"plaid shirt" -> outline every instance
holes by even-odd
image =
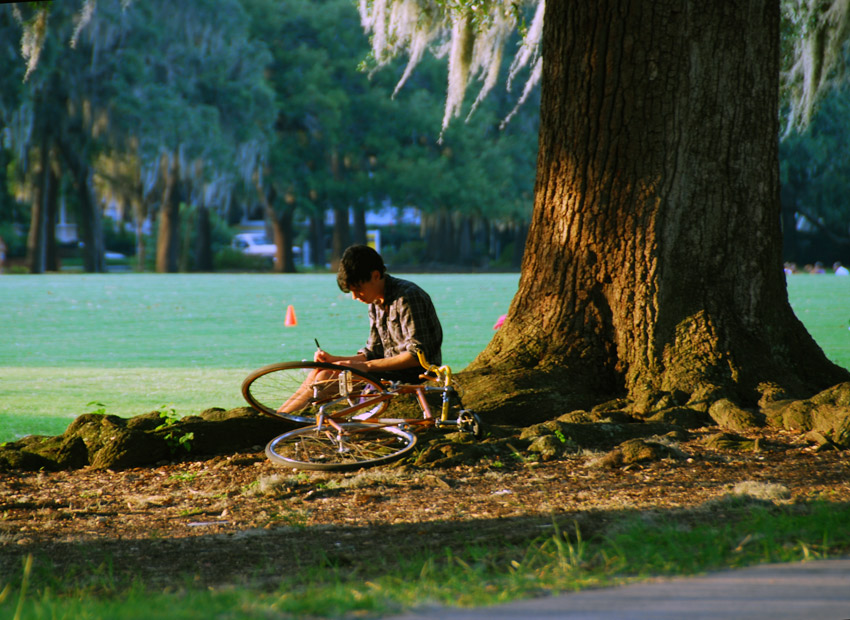
[[[416,284],[385,274],[384,306],[373,303],[369,305],[370,332],[367,344],[358,352],[365,355],[368,360],[393,357],[407,351],[415,354],[420,350],[430,364],[441,365],[442,329],[433,304],[428,294]]]

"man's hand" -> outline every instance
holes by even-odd
[[[369,372],[368,363],[364,361],[355,360],[351,359],[344,359],[333,363],[342,366],[347,367],[365,372]]]
[[[367,370],[365,357],[361,355],[351,356],[335,356],[330,354],[325,351],[320,349],[314,353],[314,361],[317,362],[330,363],[338,365],[345,366],[361,370]]]

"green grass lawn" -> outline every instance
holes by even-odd
[[[90,402],[103,403],[107,412],[128,417],[168,405],[184,416],[214,406],[228,408],[245,405],[240,393],[241,382],[250,370],[273,362],[313,358],[315,337],[326,351],[341,354],[353,353],[364,344],[369,331],[365,306],[338,291],[334,275],[276,275],[238,274],[207,275],[108,274],[0,277],[0,306],[4,320],[0,342],[0,442],[31,434],[59,434],[78,415],[101,407]],[[444,327],[444,362],[458,369],[467,365],[492,337],[494,321],[507,309],[518,282],[518,275],[407,275],[431,293]],[[288,305],[293,305],[299,323],[293,327],[283,326]]]
[[[96,275],[0,276],[0,311],[4,320],[0,338],[0,442],[31,434],[59,434],[78,415],[104,406],[107,412],[127,417],[168,405],[184,416],[211,407],[230,408],[244,404],[239,390],[243,377],[252,369],[272,362],[312,358],[315,337],[331,353],[352,353],[364,343],[369,325],[365,306],[338,292],[334,275],[215,274],[211,275],[106,274]],[[444,360],[457,370],[466,366],[491,339],[493,323],[508,307],[517,287],[518,274],[432,274],[404,276],[422,285],[432,295],[444,328]],[[795,275],[789,279],[789,295],[796,312],[833,361],[850,368],[850,277]],[[288,305],[294,306],[299,325],[285,328],[284,320]]]
[[[827,275],[818,275],[798,274],[788,278],[789,299],[796,314],[832,361],[846,368],[850,368],[850,278]]]

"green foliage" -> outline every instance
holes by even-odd
[[[12,151],[13,141],[14,114],[20,105],[24,88],[23,79],[25,69],[14,43],[20,38],[20,29],[8,7],[0,7],[0,65],[3,69],[0,73],[0,236],[7,244],[7,257],[22,257],[25,252],[25,239],[16,226],[23,227],[27,213],[14,197],[15,171],[17,167]]]
[[[790,133],[780,144],[780,168],[783,191],[783,208],[805,217],[807,221],[802,230],[797,231],[797,238],[786,233],[786,255],[793,260],[808,262],[823,261],[829,264],[836,260],[850,263],[850,207],[846,199],[847,189],[850,184],[850,151],[846,148],[850,140],[850,129],[845,120],[850,114],[850,86],[830,91],[824,99],[817,114],[804,134]],[[793,256],[795,249],[800,256]]]
[[[445,211],[479,219],[525,221],[530,215],[536,153],[536,109],[530,104],[504,132],[496,128],[511,108],[508,99],[493,98],[482,106],[466,125],[459,123],[445,134],[443,144],[438,143],[446,80],[446,69],[436,60],[425,61],[394,100],[391,95],[397,77],[392,67],[370,76],[358,70],[358,62],[369,54],[368,42],[362,33],[355,7],[348,0],[298,1],[284,5],[270,0],[248,0],[245,5],[253,20],[252,32],[257,39],[277,42],[269,47],[274,58],[268,73],[281,105],[264,179],[265,186],[274,188],[278,213],[294,208],[307,217],[328,208],[379,209],[385,205],[414,206],[427,213]],[[406,240],[396,240],[390,233],[383,244],[386,251],[412,255],[405,262],[416,264],[432,258],[423,250],[412,256],[413,246],[401,249]],[[440,257],[452,263],[456,258],[443,252]],[[488,247],[475,249],[486,256]]]
[[[217,271],[236,271],[269,272],[272,266],[272,261],[265,257],[249,255],[230,247],[223,247],[214,255],[214,269]]]
[[[154,429],[157,430],[169,430],[163,437],[173,454],[181,448],[188,452],[191,450],[191,443],[194,439],[194,432],[188,432],[178,434],[177,429],[172,428],[179,422],[180,418],[175,408],[161,405],[159,415],[165,421]]]
[[[85,405],[88,407],[97,407],[94,410],[87,412],[88,414],[99,415],[106,415],[106,406],[102,403],[95,401],[91,401]]]
[[[213,257],[213,269],[219,269],[216,259],[221,252],[230,249],[230,244],[235,233],[233,228],[227,225],[222,216],[214,211],[204,210],[198,206],[181,203],[179,212],[180,216],[181,255],[180,266],[182,271],[198,271],[198,255],[200,239],[199,226],[199,219],[203,216],[208,218],[210,251]],[[266,269],[271,265],[265,265]]]
[[[33,166],[41,138],[62,142],[63,169],[95,169],[97,192],[124,207],[124,220],[132,218],[138,226],[156,214],[163,188],[162,155],[180,159],[177,192],[190,209],[202,204],[229,216],[258,203],[252,175],[256,174],[278,215],[296,210],[302,237],[304,217],[322,217],[327,208],[370,210],[390,204],[415,206],[427,212],[445,210],[481,221],[526,220],[530,211],[536,147],[536,110],[530,104],[503,133],[495,129],[513,102],[492,96],[466,126],[459,123],[437,144],[446,78],[445,68],[434,59],[423,64],[396,99],[391,98],[398,66],[368,76],[357,68],[370,49],[351,0],[277,2],[273,0],[204,0],[176,5],[162,0],[127,3],[117,0],[100,0],[88,21],[78,29],[79,2],[54,2],[49,11],[49,32],[37,67],[26,83],[21,80],[25,64],[9,49],[11,71],[3,75],[0,120],[14,113],[33,121],[31,130],[14,133],[8,169],[18,171],[8,184],[0,173],[0,190],[11,184],[36,187]],[[63,178],[59,188],[70,211],[79,211],[78,224],[87,224],[69,178]],[[107,231],[106,247],[130,255],[135,251],[135,241]],[[182,233],[182,269],[193,269],[194,231]],[[13,220],[26,231],[28,208],[12,217],[13,203],[0,204],[0,222]],[[0,34],[8,31],[10,42],[19,39],[19,28],[8,11],[0,12]],[[42,118],[51,118],[51,135],[44,134]],[[310,238],[315,247],[324,248],[327,240]],[[66,43],[76,33],[76,46],[70,51]],[[225,245],[213,241],[213,256]],[[432,258],[421,252],[411,262]],[[221,260],[229,267],[233,261],[225,255]],[[479,244],[475,252],[491,251]]]
[[[26,251],[26,239],[24,235],[20,234],[18,227],[11,223],[0,223],[0,236],[6,244],[7,249],[6,256],[7,260],[10,258],[19,258],[24,256]]]
[[[249,38],[247,16],[238,0],[206,0],[178,5],[160,0],[133,4],[125,9],[115,2],[103,10],[99,5],[97,18],[120,28],[123,35],[120,64],[112,75],[114,116],[125,136],[137,138],[144,166],[156,167],[163,149],[175,153],[179,150],[187,162],[200,158],[211,171],[234,171],[237,146],[248,141],[261,139],[274,115],[273,97],[262,75],[269,57],[265,45]]]

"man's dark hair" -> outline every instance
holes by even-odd
[[[365,245],[353,245],[346,249],[340,261],[337,278],[337,282],[341,291],[348,293],[352,286],[357,286],[370,280],[374,271],[379,271],[382,277],[387,272],[383,260],[379,253],[369,246]]]

